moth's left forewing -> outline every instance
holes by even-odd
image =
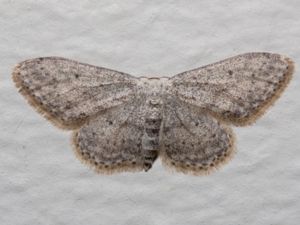
[[[13,79],[20,92],[36,110],[56,125],[65,129],[77,129],[91,117],[104,110],[123,104],[131,99],[134,93],[134,89],[136,85],[137,79],[131,75],[116,71],[83,63],[77,62],[73,60],[57,57],[43,57],[24,61],[15,66],[13,73]]]
[[[279,97],[284,90],[291,79],[293,73],[294,67],[292,60],[287,57],[278,54],[266,53],[246,53],[215,63],[189,71],[176,75],[171,78],[172,90],[175,97],[185,102],[199,107],[209,112],[221,120],[241,126],[246,125],[253,122],[263,114],[269,106],[273,104]]]

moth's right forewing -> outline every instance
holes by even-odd
[[[236,125],[245,125],[255,121],[265,112],[267,108],[275,102],[286,87],[291,79],[294,67],[292,60],[279,54],[265,53],[247,53],[196,69],[179,74],[171,78],[172,86],[172,90],[175,96],[179,99],[208,111],[220,119]]]
[[[67,59],[55,57],[47,57],[33,59],[22,62],[16,66],[13,72],[13,79],[20,91],[34,108],[57,126],[67,129],[75,129],[81,126],[87,119],[103,110],[108,109],[126,102],[132,97],[136,83],[136,78],[127,74],[112,70],[81,63]]]

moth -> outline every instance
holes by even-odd
[[[165,166],[176,171],[197,175],[209,173],[231,159],[235,151],[234,136],[230,126],[243,126],[251,124],[259,118],[266,110],[280,95],[284,91],[292,76],[294,66],[292,60],[282,55],[270,53],[246,53],[212,64],[178,74],[172,77],[135,77],[128,74],[59,57],[46,57],[27,60],[16,65],[13,71],[13,79],[19,91],[36,110],[58,127],[69,130],[73,130],[73,138],[74,150],[79,159],[90,166],[98,172],[109,174],[116,172],[131,171],[148,171],[159,156]]]

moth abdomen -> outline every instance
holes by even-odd
[[[153,109],[153,112],[150,108],[149,116],[145,119],[144,129],[144,133],[142,137],[142,148],[144,163],[144,170],[147,171],[151,168],[153,163],[157,159],[159,150],[160,142],[160,134],[162,121],[161,114],[157,112],[157,109]]]

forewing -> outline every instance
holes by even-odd
[[[293,62],[288,58],[277,54],[265,53],[248,53],[240,55],[212,64],[196,69],[179,74],[171,78],[172,85],[171,89],[176,96],[181,100],[190,103],[208,111],[221,119],[236,125],[245,125],[255,121],[281,94],[290,80],[293,72]]]
[[[108,69],[81,63],[71,60],[55,57],[47,57],[45,58],[38,58],[22,62],[15,67],[13,74],[13,78],[19,90],[35,108],[53,122],[60,127],[73,129],[79,127],[85,122],[87,118],[96,114],[100,111],[119,105],[129,100],[133,92],[134,87],[136,84],[136,79],[130,75]]]
[[[205,112],[198,111],[195,107],[175,101],[166,105],[164,117],[163,136],[163,150],[161,155],[163,163],[167,166],[184,173],[190,173],[195,175],[202,174],[206,174],[222,165],[230,159],[234,152],[234,138],[231,129],[222,124]]]
[[[89,121],[74,134],[73,139],[76,154],[80,160],[94,168],[97,172],[109,174],[114,172],[133,171],[139,171],[143,170],[142,144],[141,142],[144,129],[139,120],[142,118],[135,118],[134,112],[138,111],[138,105],[128,104],[128,105],[117,107],[109,110],[103,114]]]

